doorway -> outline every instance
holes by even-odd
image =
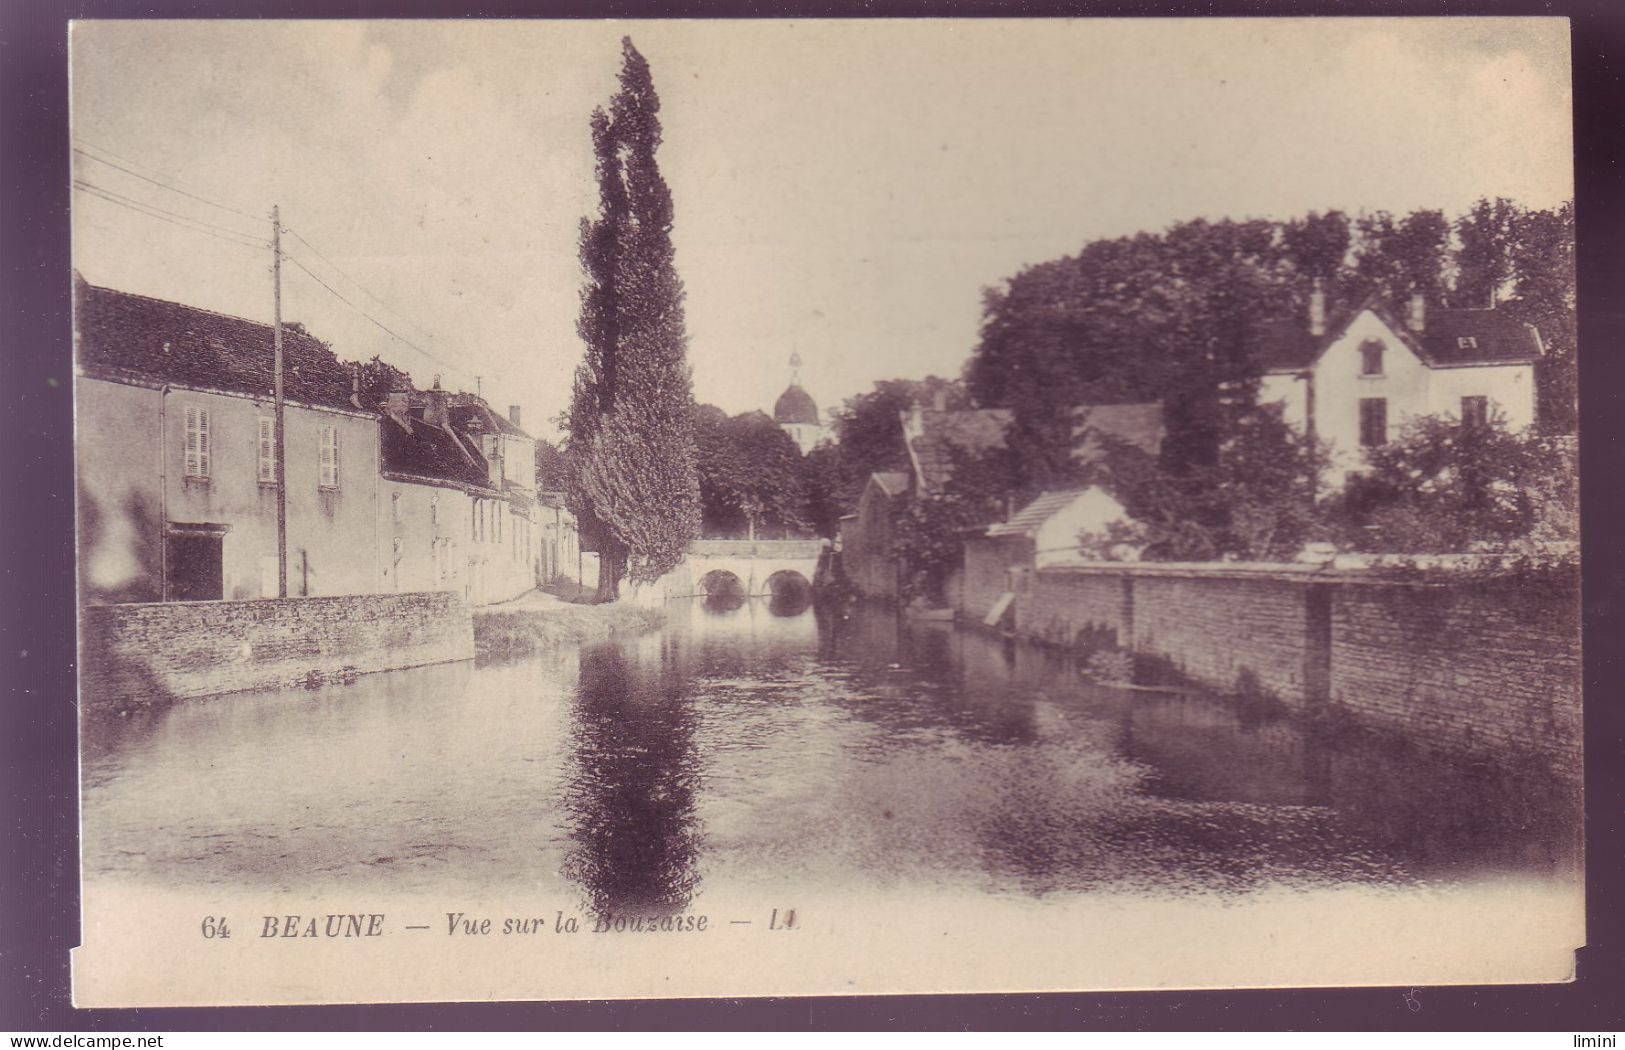
[[[198,601],[219,600],[223,599],[223,549],[224,527],[172,525],[166,537],[166,599],[172,601]]]

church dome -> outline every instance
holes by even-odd
[[[774,422],[781,424],[802,424],[819,425],[818,412],[816,404],[809,394],[797,383],[792,383],[776,401],[773,414]]]

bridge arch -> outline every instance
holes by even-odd
[[[726,609],[736,608],[744,603],[748,596],[747,587],[737,574],[727,569],[714,569],[705,573],[698,581],[699,590],[706,598],[706,605]]]
[[[791,616],[803,612],[812,603],[813,589],[811,581],[799,571],[792,569],[782,569],[768,576],[764,583],[770,598],[769,611],[775,615]]]

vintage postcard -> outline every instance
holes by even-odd
[[[1584,942],[1571,91],[1565,19],[76,22],[71,37],[75,360],[83,931],[72,972],[79,1007],[1563,982]]]

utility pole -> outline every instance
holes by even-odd
[[[279,207],[274,204],[270,215],[273,227],[273,269],[274,303],[273,347],[274,351],[274,467],[276,491],[278,576],[278,598],[288,598],[287,566],[284,380],[283,338],[281,314],[281,264]]]

